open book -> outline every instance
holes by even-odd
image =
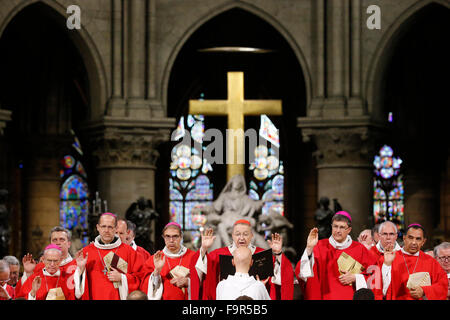
[[[120,257],[116,254],[114,252],[110,251],[107,255],[105,255],[103,259],[108,272],[112,270],[111,267],[112,267],[125,274],[127,273],[127,266],[128,266],[127,262]],[[119,288],[118,283],[114,282],[113,284],[115,288]]]
[[[260,280],[263,280],[269,277],[274,275],[273,270],[273,255],[271,249],[268,249],[252,255],[253,263],[249,271],[249,275],[254,277],[259,276]],[[226,279],[230,275],[234,275],[236,271],[232,263],[233,256],[225,255],[219,255],[220,273],[220,280]]]
[[[340,274],[344,274],[345,272],[349,272],[355,274],[360,274],[364,269],[364,267],[357,261],[352,257],[346,253],[342,252],[337,261]]]
[[[428,272],[417,272],[410,275],[406,286],[410,289],[415,288],[421,286],[429,286],[431,285],[431,281],[430,276]]]
[[[175,267],[169,272],[170,278],[174,278],[185,277],[189,276],[190,272],[190,270],[183,266],[179,265]]]
[[[58,287],[49,290],[47,296],[46,295],[46,300],[66,300],[65,297],[65,296],[61,288],[62,287]]]

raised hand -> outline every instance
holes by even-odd
[[[273,253],[277,254],[281,252],[282,250],[282,240],[283,240],[282,236],[277,233],[273,233],[271,237],[271,240],[267,240],[267,241],[273,252]]]
[[[84,258],[83,255],[83,251],[81,248],[76,254],[76,262],[81,274],[84,272],[86,264],[88,260],[88,252]]]
[[[214,237],[214,232],[212,228],[207,228],[206,230],[201,233],[201,242],[202,256],[204,256],[209,249],[213,244],[216,237],[215,235]]]
[[[165,257],[166,256],[162,257],[162,253],[161,251],[157,251],[153,256],[153,261],[155,268],[156,273],[159,274],[161,271],[165,263]]]
[[[319,239],[318,236],[318,228],[312,228],[310,232],[307,239],[307,245],[306,247],[308,255],[311,255],[315,246],[317,245]]]
[[[24,272],[29,276],[33,273],[36,266],[36,261],[33,259],[32,254],[28,253],[22,258],[22,263],[24,267]]]
[[[36,296],[36,292],[40,289],[42,280],[41,280],[40,276],[36,276],[33,280],[32,284],[32,288],[30,292],[31,296],[35,297]]]
[[[391,265],[395,258],[395,252],[393,249],[393,245],[391,245],[386,248],[385,247],[384,256],[384,264],[388,266],[392,266]]]

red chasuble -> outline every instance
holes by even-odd
[[[200,280],[195,266],[200,254],[200,249],[195,253],[191,259],[190,271],[191,279],[191,300],[216,300],[216,288],[219,281],[220,274],[219,259],[219,255],[232,255],[228,247],[224,247],[215,250],[207,254],[207,273],[202,282]],[[294,278],[292,265],[286,256],[282,253],[281,266],[281,287],[273,283],[270,278],[266,286],[272,300],[292,300],[293,298],[294,284],[293,286]],[[265,250],[261,248],[256,247],[254,254]],[[274,256],[273,258],[274,264],[276,259]]]
[[[15,288],[7,284],[6,285],[6,290],[9,295],[12,299],[15,299],[16,295],[15,297]],[[0,300],[7,300],[6,298],[0,297]]]
[[[431,286],[422,286],[425,295],[428,300],[447,300],[448,284],[447,275],[436,259],[420,251],[419,256],[416,256],[405,254],[401,251],[397,251],[391,269],[391,282],[386,294],[386,300],[416,300],[410,295],[409,290],[406,286],[409,277],[409,273],[424,272],[428,272],[431,279]],[[380,264],[380,269],[382,265]]]
[[[169,272],[174,268],[179,265],[189,268],[191,262],[191,258],[196,253],[188,248],[186,252],[183,256],[176,258],[168,258],[170,257],[164,255],[163,251],[161,251],[162,255],[161,260],[165,256],[165,263],[161,271],[160,275],[162,280],[163,290],[162,300],[188,300],[188,287],[183,290],[170,283],[171,279]],[[151,275],[154,270],[153,255],[145,262],[143,269],[143,273],[145,274],[144,279],[141,283],[140,290],[147,293],[148,289],[148,284]]]
[[[49,290],[59,287],[61,288],[64,294],[66,300],[76,300],[75,296],[75,292],[73,282],[70,281],[70,277],[60,272],[60,275],[48,276],[50,275],[44,275],[44,271],[42,268],[40,271],[36,272],[26,280],[22,287],[21,291],[24,297],[28,300],[28,295],[32,288],[32,282],[38,275],[41,279],[41,287],[37,290],[35,300],[46,300],[47,295]]]
[[[339,281],[338,277],[340,276],[337,261],[342,252],[345,252],[360,263],[366,269],[372,265],[378,264],[373,256],[363,245],[356,241],[352,241],[351,245],[347,248],[342,250],[335,249],[329,242],[329,239],[321,239],[314,248],[313,252],[314,256],[313,277],[307,279],[306,286],[304,285],[304,281],[300,280],[303,285],[305,296],[305,300],[352,300],[355,289],[355,282],[351,285],[342,285]],[[295,268],[295,274],[299,275],[300,267],[300,261]],[[366,279],[370,275],[362,273]]]
[[[112,251],[125,261],[127,262],[128,266],[126,275],[128,288],[128,293],[138,289],[140,283],[139,276],[143,263],[142,257],[130,246],[122,243],[117,247],[110,249],[101,249],[97,247],[96,248],[97,238],[95,242],[83,248],[83,255],[89,254],[85,272],[87,273],[86,278],[85,289],[83,295],[83,299],[92,300],[120,300],[119,289],[114,288],[113,282],[108,279],[107,275],[103,272],[105,268],[103,257]]]
[[[372,246],[369,251],[377,261],[382,257],[383,257],[383,253],[378,250],[376,246]]]
[[[141,255],[142,258],[144,262],[148,260],[151,256],[151,255],[148,251],[143,248],[139,246],[136,247],[136,252],[140,255]]]

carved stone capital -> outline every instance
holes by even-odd
[[[170,133],[175,124],[175,120],[168,118],[149,121],[143,121],[120,118],[105,117],[102,121],[92,123],[86,128],[90,139],[92,152],[97,164],[97,168],[139,168],[154,169],[159,155],[157,149],[158,145],[170,139]]]

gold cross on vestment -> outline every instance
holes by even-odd
[[[244,165],[245,167],[244,155],[245,149],[244,142],[244,115],[259,115],[263,114],[270,115],[282,115],[282,105],[281,100],[244,100],[244,72],[227,72],[228,86],[227,100],[189,100],[189,114],[216,115],[227,115],[228,119],[227,154],[227,182],[235,175],[238,174],[245,176]],[[232,136],[232,141],[228,138]]]

